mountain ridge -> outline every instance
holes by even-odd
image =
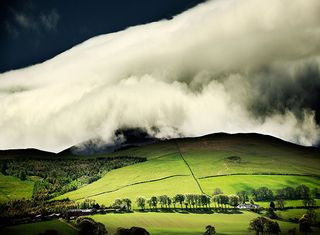
[[[73,148],[78,148],[77,145],[73,146],[62,151],[57,153],[42,150],[34,148],[18,149],[14,149],[0,150],[0,158],[15,158],[20,157],[25,158],[32,157],[37,158],[41,158],[62,157],[71,156],[75,157],[84,155],[87,156],[92,156],[104,154],[113,153],[132,148],[140,147],[141,146],[156,143],[162,143],[172,141],[189,141],[206,140],[206,139],[227,141],[234,140],[243,141],[248,140],[258,142],[263,142],[276,144],[280,144],[299,149],[303,149],[313,151],[320,151],[319,147],[311,146],[304,146],[286,141],[282,139],[269,135],[262,134],[256,133],[232,133],[218,132],[201,136],[193,137],[181,137],[169,139],[159,139],[151,137],[146,134],[145,142],[142,138],[136,143],[129,141],[129,143],[125,141],[123,145],[105,145],[107,146],[111,146],[112,151],[107,150],[107,151],[94,152],[90,151],[85,151],[85,154],[78,154]],[[143,137],[144,133],[141,134]]]

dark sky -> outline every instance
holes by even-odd
[[[4,72],[10,70],[20,68],[44,61],[68,49],[77,44],[97,35],[118,31],[127,28],[127,27],[170,18],[204,1],[202,0],[99,0],[93,1],[67,0],[52,0],[48,1],[40,0],[19,1],[13,0],[0,0],[1,4],[0,11],[0,72]]]

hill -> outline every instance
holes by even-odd
[[[241,190],[246,190],[267,185],[273,190],[288,186],[295,187],[302,183],[312,188],[320,187],[319,183],[320,171],[320,152],[318,148],[300,146],[269,136],[254,134],[230,134],[220,133],[194,138],[186,138],[167,140],[143,146],[130,148],[112,153],[99,155],[105,157],[125,156],[146,157],[148,161],[109,171],[104,177],[93,183],[63,195],[57,198],[68,198],[76,200],[81,200],[85,198],[90,198],[106,205],[110,204],[117,198],[129,197],[134,201],[137,196],[147,196],[166,194],[172,196],[178,193],[205,193],[211,195],[214,188],[220,187],[225,193],[235,193]]]
[[[13,149],[11,150],[0,150],[0,159],[17,159],[26,158],[24,159],[33,158],[42,158],[40,159],[53,158],[59,156],[59,154],[57,154],[49,152],[36,149]]]

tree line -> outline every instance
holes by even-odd
[[[310,188],[305,185],[302,184],[294,188],[292,187],[287,187],[280,189],[276,190],[276,194],[273,193],[273,191],[266,187],[261,187],[257,189],[252,189],[251,193],[255,201],[267,201],[277,199],[279,198],[287,200],[300,200],[307,199],[312,197],[316,198],[320,198],[320,192],[318,188],[316,188],[311,191]]]
[[[266,187],[262,187],[251,190],[251,194],[245,191],[241,191],[234,195],[235,194],[228,195],[224,194],[220,188],[215,188],[211,197],[205,194],[176,194],[173,198],[166,195],[156,196],[152,196],[148,199],[141,196],[136,199],[137,206],[141,209],[150,208],[148,209],[165,208],[176,208],[176,205],[180,205],[180,207],[191,208],[209,208],[212,202],[215,208],[226,208],[227,206],[236,207],[240,204],[249,202],[254,205],[254,201],[271,201],[276,200],[279,209],[283,209],[285,204],[285,199],[295,200],[302,199],[305,207],[312,207],[316,205],[316,202],[314,198],[319,198],[319,192],[317,188],[311,191],[310,188],[304,185],[300,185],[295,188],[289,187],[277,190],[277,194],[273,194],[272,190]],[[290,196],[282,196],[289,194],[286,192],[295,192]]]
[[[210,208],[212,203],[214,203],[214,207],[218,208],[222,208],[228,205],[234,206],[234,207],[238,205],[239,201],[239,197],[236,195],[226,195],[222,194],[216,195],[211,198],[210,196],[203,194],[176,194],[173,198],[166,195],[156,196],[152,196],[148,199],[142,196],[137,197],[136,202],[137,207],[143,210],[147,208],[152,209],[157,209],[159,208],[164,209],[177,208],[177,206],[181,208],[191,209],[196,208]]]
[[[281,231],[279,224],[277,222],[265,217],[258,217],[256,218],[251,220],[249,226],[249,230],[252,230],[256,232],[256,235],[258,235],[261,233],[262,235],[266,233],[270,235],[271,234],[279,234]]]
[[[302,200],[307,201],[313,198],[318,199],[320,198],[320,190],[317,188],[310,190],[310,188],[305,185],[301,184],[294,188],[292,187],[287,187],[280,189],[276,190],[276,194],[270,189],[267,187],[260,187],[256,189],[252,189],[251,191],[243,191],[237,192],[237,195],[242,203],[249,201],[249,198],[251,198],[255,201],[259,202],[260,201],[270,201],[275,200],[279,201],[290,200]],[[219,189],[215,189],[214,193],[212,194],[216,195],[218,191],[219,193]]]

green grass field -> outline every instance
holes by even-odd
[[[0,173],[0,202],[1,202],[13,199],[19,199],[24,198],[28,199],[32,197],[34,182],[30,180],[22,181],[19,179],[15,177],[11,176],[4,176],[4,175]]]
[[[201,235],[204,233],[206,225],[214,225],[216,228],[217,234],[232,234],[236,235],[255,234],[248,231],[249,221],[258,215],[250,212],[244,212],[240,214],[224,214],[220,213],[208,214],[192,214],[170,213],[157,213],[153,212],[143,213],[139,213],[135,212],[130,214],[117,214],[97,215],[91,216],[95,220],[104,223],[109,233],[113,234],[117,227],[126,227],[137,226],[146,228],[152,235]],[[284,235],[288,229],[298,226],[296,224],[280,221],[279,224]]]
[[[307,185],[309,188],[319,187],[319,182],[317,178],[304,176],[296,176],[256,175],[252,176],[248,175],[243,175],[227,176],[202,179],[199,182],[205,192],[211,195],[214,188],[218,187],[222,189],[225,194],[232,194],[242,190],[249,191],[253,188],[264,186],[268,187],[273,190],[284,187],[289,186],[295,187],[302,183]],[[114,203],[114,199],[128,197],[134,202],[137,196],[141,196],[150,197],[154,195],[158,196],[162,194],[166,194],[169,196],[173,196],[178,193],[186,194],[187,193],[195,193],[199,194],[201,193],[194,180],[191,176],[178,176],[153,182],[144,183],[125,187],[113,192],[103,193],[102,194],[90,197],[100,203],[107,205]],[[82,198],[82,195],[94,195],[88,190],[96,184],[104,183],[105,181],[93,183],[90,187],[83,187],[82,190],[76,190],[60,197],[60,198],[64,198],[67,194],[69,198],[77,200],[76,199]],[[292,201],[286,201],[286,206],[303,206],[302,200],[294,200]],[[258,202],[259,205],[264,206],[268,206],[269,202]],[[136,204],[132,206],[136,209]]]
[[[318,151],[290,144],[274,139],[254,138],[246,136],[242,137],[230,135],[228,138],[219,136],[185,139],[177,140],[178,145],[172,140],[117,152],[109,156],[124,155],[147,157],[148,161],[119,169],[113,170],[96,182],[58,197],[58,199],[69,197],[74,200],[81,200],[86,197],[94,199],[99,203],[109,205],[117,198],[129,197],[133,201],[139,196],[148,196],[166,194],[171,196],[177,193],[201,193],[193,178],[190,170],[180,155],[179,149],[194,174],[204,192],[211,195],[214,188],[220,187],[224,193],[232,194],[242,190],[249,191],[253,188],[265,186],[274,190],[288,186],[295,187],[301,184],[305,184],[311,188],[320,187],[319,179],[320,173],[320,156]],[[240,161],[232,161],[227,157],[234,156],[240,157]],[[222,176],[226,174],[250,174],[248,175],[234,175]],[[291,175],[280,175],[282,174],[293,174]]]
[[[301,207],[305,206],[303,204],[303,200],[285,200],[285,207]],[[257,202],[261,207],[268,208],[270,204],[270,202]],[[320,206],[320,199],[315,199],[317,207],[318,206]],[[277,208],[277,205],[276,206]]]
[[[277,175],[232,175],[230,176],[226,176],[216,177],[201,179],[199,181],[201,185],[205,192],[212,194],[214,188],[219,187],[224,193],[228,194],[232,194],[242,190],[249,192],[254,188],[258,188],[264,186],[269,188],[274,191],[288,186],[295,187],[301,184],[304,184],[310,188],[314,188],[319,187],[319,178],[304,176],[299,176]]]
[[[90,198],[93,199],[100,203],[107,205],[109,205],[113,203],[115,199],[120,198],[129,197],[133,202],[133,208],[137,208],[135,201],[138,196],[143,196],[147,198],[155,195],[159,196],[165,194],[169,196],[173,196],[179,193],[184,193],[182,194],[191,193],[199,194],[201,193],[199,189],[191,176],[187,176],[185,177],[176,177],[154,182],[145,184],[141,184],[123,188],[123,189],[111,193],[103,194],[96,196]]]
[[[0,229],[0,234],[7,235],[5,234],[16,235],[36,235],[43,232],[47,230],[52,230],[52,229],[56,230],[62,235],[78,235],[78,231],[72,228],[71,226],[64,223],[58,220],[52,220],[50,221],[40,222],[25,224],[18,225],[1,228]]]
[[[85,198],[95,199],[99,203],[108,206],[113,203],[116,198],[130,198],[133,202],[133,208],[137,208],[135,202],[137,196],[159,196],[164,194],[172,196],[178,193],[202,193],[195,179],[196,178],[204,192],[211,195],[214,189],[219,187],[227,194],[232,194],[242,190],[249,191],[253,188],[265,186],[273,190],[288,186],[293,187],[304,184],[311,188],[320,187],[319,177],[320,173],[320,150],[298,146],[269,137],[254,135],[214,135],[198,138],[191,138],[166,141],[145,146],[128,149],[110,154],[98,155],[102,157],[127,156],[146,157],[147,161],[128,166],[110,171],[100,179],[79,189],[60,196],[55,199],[69,198],[73,200],[81,201]],[[120,214],[94,215],[94,219],[105,224],[111,235],[117,227],[141,226],[146,228],[152,235],[169,234],[173,235],[178,234],[203,234],[205,225],[212,224],[216,226],[218,234],[254,234],[248,232],[249,221],[258,215],[248,212],[244,212],[240,214],[193,214],[171,213],[157,213],[153,212],[143,213],[136,213]],[[290,228],[298,225],[279,221],[281,228],[284,233]],[[7,186],[7,181],[0,178],[4,182],[1,187],[18,192],[19,186]],[[302,206],[302,200],[288,201],[286,206]],[[30,183],[29,194],[31,196],[33,182],[25,181],[23,185]],[[260,206],[269,207],[269,202],[259,202]],[[290,212],[282,211],[285,217],[296,212]],[[230,160],[230,156],[237,156],[238,160]],[[19,179],[13,178],[20,183]]]
[[[94,195],[98,193],[117,190],[117,192],[121,192],[123,187],[128,187],[134,194],[140,191],[140,187],[145,188],[146,185],[150,186],[149,191],[160,191],[159,187],[162,183],[166,184],[160,187],[165,187],[168,194],[181,180],[180,189],[184,185],[188,185],[187,192],[194,189],[195,183],[191,177],[188,169],[179,156],[173,154],[163,157],[136,164],[111,171],[108,173],[101,179],[93,183],[75,191],[70,192],[57,198],[63,198],[68,197],[71,199],[77,199],[85,197],[88,195]],[[131,186],[129,185],[140,183],[142,184]],[[172,178],[165,179],[170,176]],[[149,183],[147,181],[155,181]],[[137,196],[141,195],[140,192]]]

